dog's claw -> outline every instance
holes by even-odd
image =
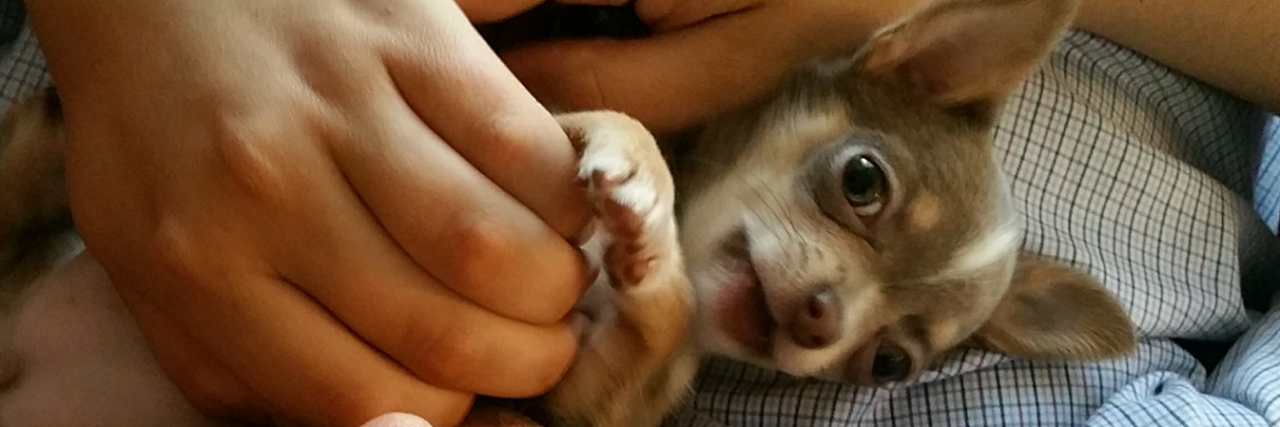
[[[609,147],[590,147],[583,153],[581,178],[587,182],[588,198],[592,204],[600,226],[610,237],[603,261],[605,270],[615,287],[624,288],[640,284],[659,260],[659,249],[653,247],[654,236],[649,228],[662,223],[660,215],[670,215],[669,211],[660,208],[658,189],[654,187],[654,172],[645,168],[660,167],[665,168],[665,164],[647,165],[644,159],[638,158],[623,145]]]

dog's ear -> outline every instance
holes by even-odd
[[[1013,356],[1034,359],[1092,360],[1120,356],[1132,351],[1136,344],[1136,334],[1128,315],[1113,296],[1096,281],[1086,274],[1059,263],[1023,255],[1019,259],[1010,288],[986,324],[977,331],[973,338],[979,346]]]
[[[855,68],[873,78],[890,79],[915,94],[925,96],[925,100],[949,109],[964,109],[966,113],[989,119],[1013,89],[1031,73],[1060,39],[1074,16],[1080,0],[932,0],[900,22],[877,33],[855,57]]]

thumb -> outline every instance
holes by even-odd
[[[362,425],[361,427],[433,427],[430,423],[423,419],[413,415],[402,413],[390,413],[378,417]]]
[[[618,40],[613,39],[559,40],[519,47],[503,55],[504,62],[538,99],[552,109],[613,109],[633,116],[657,133],[667,133],[701,122],[714,114],[735,108],[762,95],[799,63],[801,56],[783,27],[777,22],[767,22],[768,14],[749,10],[713,18],[694,25],[640,39]],[[770,27],[770,31],[758,31]]]

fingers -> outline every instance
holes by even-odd
[[[544,224],[535,214],[500,189],[422,125],[405,104],[392,102],[368,109],[377,127],[349,138],[386,143],[346,144],[334,148],[339,167],[362,201],[377,218],[376,223],[389,232],[399,246],[436,279],[460,295],[500,315],[537,325],[551,325],[560,321],[570,311],[586,285],[585,264],[578,250]],[[365,218],[351,218],[355,221],[369,221]]]
[[[303,425],[330,426],[358,425],[378,415],[396,411],[414,413],[440,425],[453,425],[463,418],[470,404],[472,396],[424,384],[365,344],[327,314],[325,310],[289,284],[259,276],[238,275],[219,285],[236,287],[226,292],[208,292],[199,306],[181,307],[185,324],[198,326],[193,337],[198,342],[219,344],[205,347],[213,357],[224,362],[255,395],[271,396],[268,405],[283,418]],[[289,360],[288,364],[271,363],[279,360]],[[170,306],[166,313],[179,308]]]
[[[714,114],[732,109],[761,95],[780,81],[800,60],[788,38],[785,23],[772,22],[757,8],[713,18],[682,30],[662,33],[641,40],[576,40],[549,42],[520,48],[502,55],[508,66],[540,101],[561,108],[579,110],[604,108],[615,109],[634,116],[657,133],[674,131],[702,121]],[[771,31],[759,31],[752,28],[771,28]]]
[[[462,390],[498,397],[524,398],[544,393],[567,371],[576,351],[576,338],[567,320],[550,326],[529,325],[496,315],[454,295],[442,286],[419,286],[427,280],[408,259],[385,262],[374,261],[384,256],[395,260],[395,253],[367,252],[369,259],[351,257],[351,262],[336,263],[315,276],[325,275],[328,283],[312,293],[359,335],[424,381],[444,388]],[[307,280],[324,280],[308,276]]]
[[[493,313],[459,296],[424,272],[389,238],[377,231],[377,223],[364,213],[352,208],[359,205],[352,199],[350,205],[322,206],[329,216],[313,224],[305,224],[321,231],[325,222],[348,224],[310,237],[316,244],[313,250],[295,255],[283,271],[358,335],[425,381],[445,388],[471,391],[481,394],[504,397],[528,397],[545,391],[567,371],[576,349],[575,336],[566,321],[554,321],[545,326],[528,324]],[[545,299],[529,293],[524,305],[538,305]],[[513,292],[520,292],[519,283],[513,283]],[[419,216],[426,217],[433,213],[428,209]],[[447,240],[441,239],[436,245],[448,245]]]
[[[507,69],[470,24],[463,19],[446,19],[445,14],[460,14],[451,2],[427,2],[431,4],[404,13],[422,13],[424,18],[440,23],[433,33],[422,32],[422,39],[407,39],[387,61],[389,70],[397,86],[419,117],[445,141],[486,176],[534,212],[562,237],[571,238],[586,224],[590,210],[576,183],[575,168],[576,156],[566,137],[551,116]],[[447,41],[442,43],[440,34],[447,34]]]
[[[525,397],[543,392],[567,370],[576,349],[575,337],[564,319],[582,291],[585,275],[581,255],[463,161],[443,143],[429,139],[386,155],[389,146],[340,147],[334,151],[344,173],[319,173],[309,178],[315,188],[340,189],[349,186],[362,190],[359,196],[344,191],[300,193],[295,203],[325,215],[278,214],[309,234],[310,250],[301,253],[286,243],[273,248],[270,259],[288,260],[274,267],[322,304],[355,333],[425,381],[438,386],[496,396]],[[370,113],[382,119],[379,129],[361,134],[372,141],[409,141],[409,135],[431,135],[402,102],[398,108],[369,108]],[[488,235],[468,236],[477,230]],[[386,231],[400,233],[394,239]]]

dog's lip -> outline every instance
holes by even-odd
[[[717,299],[717,320],[718,326],[726,336],[742,345],[759,356],[766,357],[772,352],[773,341],[772,336],[777,327],[777,322],[773,317],[768,306],[762,283],[756,271],[744,233],[740,230],[726,242],[723,261],[721,267],[724,273],[722,289]]]

